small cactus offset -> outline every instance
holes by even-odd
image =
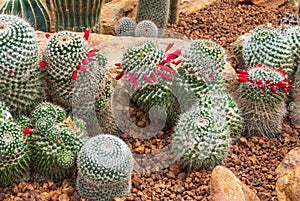
[[[5,102],[10,111],[14,115],[25,114],[32,110],[36,104],[41,98],[43,94],[42,85],[40,77],[40,71],[38,65],[38,46],[35,32],[28,22],[16,16],[11,15],[1,14],[0,17],[0,56],[0,100]]]
[[[139,22],[143,20],[149,20],[154,21],[158,28],[165,28],[168,20],[170,7],[170,0],[159,0],[161,1],[153,0],[139,0],[138,2],[136,18],[136,22]]]
[[[120,138],[110,135],[104,135],[102,134],[89,139],[83,146],[80,151],[77,162],[78,170],[76,185],[77,190],[80,195],[93,201],[106,201],[110,200],[114,197],[124,196],[130,193],[131,185],[131,176],[134,163],[133,156],[129,148]]]
[[[153,22],[149,20],[143,20],[137,24],[135,29],[134,34],[137,37],[158,37],[158,29],[154,22]]]
[[[7,186],[19,181],[22,178],[28,173],[30,161],[30,152],[28,146],[28,137],[29,136],[25,135],[30,133],[31,129],[24,129],[22,132],[22,128],[16,124],[11,114],[8,109],[3,102],[0,102],[0,162],[0,186]]]
[[[122,18],[118,20],[117,24],[115,26],[115,32],[117,36],[134,36],[134,32],[136,25],[136,24],[133,19],[132,19],[128,17],[122,17]]]
[[[191,110],[181,115],[175,129],[173,145],[175,152],[181,165],[189,170],[198,170],[201,168],[211,167],[221,163],[226,157],[233,140],[231,137],[231,133],[226,123],[225,115],[214,109],[213,104],[217,102],[204,101],[205,98],[211,99],[207,95],[203,95],[203,101],[199,101],[203,103],[197,104],[191,108]]]
[[[292,84],[288,84],[292,81],[288,79],[285,72],[282,72],[282,67],[278,69],[274,69],[258,64],[256,67],[252,68],[248,71],[238,69],[239,75],[237,80],[241,83],[237,100],[244,123],[244,134],[247,136],[257,135],[262,136],[274,137],[281,131],[283,119],[286,113],[285,98],[289,88],[293,88]]]
[[[0,13],[7,14],[12,14],[17,15],[23,18],[23,19],[27,19],[33,26],[34,29],[46,32],[49,32],[50,30],[51,19],[49,10],[48,10],[47,6],[43,0],[6,0],[0,9]]]
[[[105,1],[101,0],[91,1],[93,2],[82,0],[55,0],[51,1],[47,1],[48,8],[55,9],[51,12],[55,12],[55,21],[56,31],[67,30],[71,30],[80,32],[86,29],[90,29],[91,31],[96,33],[100,33],[100,21],[101,9]]]
[[[34,128],[33,132],[30,138],[30,147],[32,151],[32,163],[33,171],[44,178],[57,180],[65,178],[73,173],[75,166],[75,160],[80,149],[83,144],[87,139],[87,135],[84,124],[78,119],[71,120],[71,118],[65,116],[65,112],[60,107],[47,102],[43,102],[38,105],[31,115]]]

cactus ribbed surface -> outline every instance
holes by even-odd
[[[137,23],[143,20],[150,20],[154,22],[157,26],[159,28],[165,28],[168,20],[170,7],[170,0],[139,0],[138,3],[137,9],[136,20]]]
[[[34,108],[35,104],[40,100],[43,94],[42,85],[40,78],[40,72],[38,64],[38,46],[35,32],[28,22],[16,16],[11,15],[1,14],[0,17],[0,91],[0,100],[5,102],[13,115],[25,114]]]
[[[12,116],[3,102],[0,102],[0,186],[7,186],[19,181],[27,173],[29,169],[30,157],[30,152],[28,146],[28,140],[27,136],[22,133],[22,128],[16,124]]]
[[[30,148],[32,151],[32,156],[31,154],[33,171],[44,178],[56,180],[65,178],[73,173],[75,166],[75,159],[81,147],[87,138],[87,134],[84,125],[77,119],[72,120],[70,117],[62,116],[63,112],[60,107],[47,102],[44,102],[39,104],[33,112],[32,116],[34,127],[34,131],[30,138]]]
[[[176,24],[178,21],[178,17],[179,11],[178,6],[179,8],[179,2],[181,1],[177,0],[170,0],[170,10],[168,22],[171,24]]]
[[[249,72],[238,69],[239,74],[238,81],[241,82],[239,92],[239,96],[237,101],[244,121],[244,134],[247,136],[257,135],[262,136],[274,137],[281,131],[283,119],[286,113],[285,100],[285,94],[288,93],[288,88],[292,88],[293,86],[289,84],[290,81],[282,71],[282,68],[278,69],[271,69],[260,64],[255,67],[250,69]]]
[[[133,19],[132,19],[128,17],[124,17],[120,18],[115,26],[115,31],[117,36],[133,36],[136,24]]]
[[[143,20],[137,24],[134,32],[136,37],[158,37],[158,29],[156,25],[152,21],[148,20]]]
[[[202,168],[214,166],[221,163],[226,157],[233,140],[231,137],[231,133],[226,123],[225,115],[215,109],[216,99],[212,103],[208,95],[203,95],[203,101],[191,108],[191,110],[181,115],[175,129],[173,145],[176,154],[181,165],[189,170],[198,170]]]
[[[93,32],[100,33],[100,21],[101,9],[104,2],[103,0],[96,0],[92,1],[80,0],[52,0],[54,12],[55,12],[55,17],[56,21],[55,23],[56,27],[56,31],[65,30],[84,31],[85,29],[89,29]],[[49,2],[47,6],[50,6]]]
[[[110,135],[104,135],[102,134],[89,139],[83,146],[79,153],[77,161],[78,171],[76,186],[77,190],[80,195],[93,201],[107,201],[117,196],[119,197],[129,194],[131,187],[131,176],[134,162],[132,154],[128,146],[120,138]]]
[[[33,26],[34,29],[42,31],[49,32],[50,30],[50,14],[48,9],[47,6],[43,0],[6,0],[0,9],[0,13],[7,14],[11,14],[16,15],[28,20]]]

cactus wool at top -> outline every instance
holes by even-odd
[[[22,113],[26,113],[34,107],[36,102],[39,100],[42,94],[42,90],[40,78],[40,74],[38,64],[38,47],[35,32],[29,23],[18,17],[10,15],[0,15],[0,92],[0,100],[4,101],[9,108],[13,115]]]

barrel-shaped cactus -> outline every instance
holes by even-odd
[[[203,95],[203,101],[191,108],[191,110],[181,115],[175,129],[173,145],[175,153],[181,165],[189,170],[198,170],[201,168],[210,167],[221,163],[226,157],[233,141],[230,130],[226,123],[225,110],[221,112],[214,107],[215,104],[219,105],[216,99],[213,101],[206,101],[205,99],[210,100],[209,96]]]
[[[149,20],[143,20],[137,24],[135,29],[134,34],[137,37],[158,37],[158,29],[155,23]]]
[[[89,139],[83,146],[79,153],[77,162],[78,172],[76,187],[79,194],[84,197],[94,201],[105,201],[110,200],[114,197],[119,196],[123,196],[129,194],[131,187],[131,177],[134,162],[132,154],[128,146],[120,138],[110,135],[104,135],[102,134]]]
[[[22,128],[18,125],[17,125],[8,109],[3,102],[0,102],[0,162],[0,186],[7,186],[12,184],[18,181],[25,176],[29,169],[30,159],[30,152],[28,146],[28,139],[27,132],[23,132]]]
[[[0,13],[11,14],[17,15],[23,18],[28,20],[32,25],[34,29],[49,32],[50,30],[51,20],[50,13],[45,2],[46,1],[40,0],[6,0],[0,9]]]
[[[134,31],[136,26],[136,24],[134,20],[128,17],[124,17],[120,18],[115,26],[115,32],[117,36],[132,36],[134,35]]]
[[[32,151],[32,156],[31,154],[33,171],[44,178],[57,180],[65,178],[74,172],[75,164],[75,160],[81,147],[87,138],[87,134],[84,125],[77,119],[72,120],[71,117],[66,117],[62,108],[47,102],[43,102],[36,107],[32,114],[32,121],[34,130],[30,138],[30,147]]]
[[[35,32],[28,22],[16,16],[11,15],[1,14],[0,17],[0,56],[0,100],[5,102],[10,111],[14,115],[25,114],[34,108],[36,104],[41,98],[43,94],[42,85],[40,78],[40,73],[38,65],[38,46]]]
[[[291,80],[288,79],[285,72],[281,72],[283,68],[275,69],[271,69],[260,64],[248,71],[238,69],[239,75],[237,80],[241,83],[237,100],[244,122],[244,135],[249,136],[256,135],[274,137],[281,131],[283,119],[286,113],[285,100],[285,94],[288,93],[288,88],[294,88],[290,83]]]
[[[154,21],[158,28],[165,28],[168,20],[170,7],[170,0],[159,0],[161,1],[153,0],[139,0],[138,3],[136,18],[136,21],[139,22],[143,20],[149,20]]]

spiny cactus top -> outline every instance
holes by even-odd
[[[19,15],[24,19],[28,19],[28,20],[32,25],[33,23],[34,29],[35,29],[48,32],[50,31],[50,21],[51,19],[49,11],[44,1],[40,0],[6,0],[2,6],[0,10],[0,13]]]
[[[284,94],[288,92],[288,88],[292,88],[294,87],[290,84],[291,80],[287,78],[286,73],[281,71],[284,69],[281,67],[278,69],[269,69],[259,63],[255,68],[250,69],[248,72],[244,70],[238,69],[238,81],[242,83],[241,88],[241,97],[254,101],[275,104],[283,100],[284,98]]]
[[[148,41],[139,46],[137,46],[132,48],[128,48],[123,55],[122,63],[115,64],[119,66],[124,70],[118,75],[117,75],[116,79],[120,79],[125,73],[127,78],[130,80],[130,83],[133,83],[135,89],[138,89],[139,83],[143,86],[141,83],[155,83],[161,78],[168,80],[172,80],[171,74],[175,72],[175,71],[171,65],[179,65],[181,62],[181,60],[177,58],[181,55],[181,51],[177,50],[172,53],[168,54],[167,51],[171,48],[173,44],[171,44],[164,50],[161,46],[154,42]]]
[[[27,137],[23,134],[28,134],[29,129],[25,130],[22,133],[22,128],[16,124],[12,116],[3,102],[0,102],[0,162],[0,186],[5,186],[9,185],[18,180],[25,175],[28,170],[29,166],[29,152],[27,144]]]
[[[0,17],[0,94],[0,99],[6,103],[13,115],[16,115],[21,113],[25,114],[35,106],[36,102],[40,99],[42,94],[40,76],[38,64],[38,46],[35,32],[28,22],[16,16],[3,14]]]
[[[136,26],[134,34],[136,37],[157,37],[158,35],[158,29],[154,22],[153,22],[149,20],[144,20],[140,22]]]
[[[133,36],[136,24],[131,18],[127,17],[122,17],[122,18],[118,20],[117,24],[115,26],[115,31],[117,36]]]
[[[182,165],[186,167],[191,170],[197,170],[204,167],[208,167],[213,166],[220,163],[226,156],[231,145],[231,141],[232,141],[229,128],[228,127],[225,120],[225,116],[220,113],[212,107],[208,107],[205,105],[197,105],[188,112],[182,114],[177,124],[175,133],[174,134],[174,148]]]
[[[245,63],[247,67],[251,67],[261,63],[262,64],[268,66],[274,67],[276,68],[283,67],[288,74],[292,74],[294,71],[293,65],[292,50],[288,42],[288,38],[282,34],[277,30],[270,25],[261,25],[255,29],[251,35],[248,39],[244,44],[243,49],[243,56]]]

